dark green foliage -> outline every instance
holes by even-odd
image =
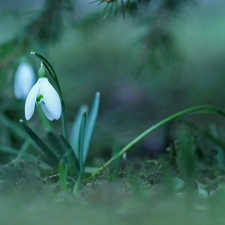
[[[63,15],[65,12],[68,14],[72,12],[73,8],[72,4],[70,0],[58,0],[56,1],[46,0],[43,8],[39,15],[37,15],[33,22],[29,23],[27,27],[25,32],[28,36],[24,38],[26,43],[32,42],[34,41],[39,43],[40,44],[44,45],[50,43],[52,43],[58,41],[63,31],[63,26],[65,22],[64,19]]]

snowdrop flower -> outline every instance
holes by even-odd
[[[35,103],[40,104],[43,111],[46,116],[49,120],[59,119],[61,115],[61,102],[58,94],[54,88],[50,83],[47,77],[46,78],[46,74],[45,67],[41,66],[38,72],[39,79],[30,91],[26,99],[25,106],[25,116],[26,120],[29,120],[32,116],[34,112],[35,108]]]
[[[27,96],[27,95],[34,84],[35,82],[35,78],[36,76],[32,67],[29,63],[23,62],[18,66],[18,67],[15,74],[14,85],[14,93],[16,98],[25,100]]]

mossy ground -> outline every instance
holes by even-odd
[[[0,224],[31,225],[84,224],[165,224],[222,224],[223,220],[225,193],[223,186],[222,176],[218,176],[213,179],[208,178],[213,176],[214,170],[207,165],[201,167],[201,173],[199,177],[199,184],[190,189],[180,186],[179,172],[169,170],[165,171],[166,160],[168,160],[168,156],[158,160],[147,160],[141,161],[135,160],[134,167],[120,169],[117,173],[113,173],[113,169],[105,171],[94,179],[90,180],[84,179],[78,193],[74,196],[70,191],[66,192],[61,192],[57,174],[52,176],[44,177],[39,176],[35,167],[31,164],[27,162],[13,163],[1,168],[1,179],[0,186],[1,192],[0,207],[1,211],[0,215]],[[201,193],[203,185],[200,181],[205,182],[204,187],[204,191],[208,193],[208,197]],[[72,184],[69,177],[68,182]],[[176,178],[178,182],[174,182]]]

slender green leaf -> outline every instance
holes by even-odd
[[[100,2],[100,4],[104,2],[106,0],[95,0],[87,2],[90,4],[93,3]]]
[[[54,166],[58,165],[58,159],[55,153],[42,141],[34,131],[25,124],[23,120],[20,120],[20,122],[23,127],[27,133],[31,138],[43,152],[49,162],[51,162]]]
[[[83,115],[81,122],[79,134],[78,149],[78,157],[80,164],[81,170],[85,169],[84,168],[85,161],[84,160],[84,145],[86,136],[86,132],[87,116],[87,112],[84,112]]]
[[[90,112],[88,116],[87,123],[85,131],[84,147],[83,152],[83,159],[84,163],[85,163],[87,156],[90,144],[90,143],[94,128],[98,113],[99,109],[100,99],[100,94],[101,93],[97,92],[94,99]]]
[[[26,139],[27,135],[26,137],[26,134],[23,129],[19,127],[16,123],[12,121],[2,114],[0,114],[0,123],[1,123],[7,127],[8,128],[12,130],[15,134],[24,139]]]
[[[104,13],[110,5],[112,3],[107,3],[103,10]]]
[[[86,112],[87,114],[88,108],[86,105],[82,105],[80,109],[73,124],[71,133],[70,142],[75,154],[78,159],[79,159],[79,146],[80,134],[80,130],[83,117],[83,116]]]
[[[0,152],[3,152],[8,154],[17,155],[19,151],[18,150],[4,145],[0,145]]]
[[[96,5],[99,5],[103,3],[104,2],[106,1],[104,0],[100,0],[102,1],[98,1],[100,2]]]
[[[1,114],[0,115],[0,123],[2,124],[11,130],[19,137],[26,140],[27,138],[27,134],[21,127],[17,125],[18,124],[14,122],[7,118],[5,115]],[[40,152],[40,149],[32,142],[30,142],[31,145]],[[42,154],[43,156],[43,152],[41,152]],[[18,154],[20,154],[19,152]]]
[[[27,159],[33,161],[31,162],[39,163],[40,167],[45,170],[49,170],[52,169],[49,165],[42,161],[37,157],[33,155],[28,153],[24,153],[23,155],[23,159]],[[3,145],[0,145],[0,152],[17,156],[19,151],[19,150]]]
[[[20,150],[19,152],[18,150],[17,159],[22,159],[27,150],[31,143],[30,137],[29,139],[28,137],[22,146]]]

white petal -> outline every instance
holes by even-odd
[[[61,114],[61,104],[60,99],[58,94],[51,84],[49,82],[47,78],[39,78],[40,84],[40,90],[39,94],[42,94],[43,96],[45,105],[50,115],[56,120],[60,118]]]
[[[32,116],[34,112],[36,100],[37,97],[39,92],[39,79],[38,82],[33,86],[28,95],[26,99],[25,106],[25,116],[26,120],[29,120]]]
[[[45,115],[50,121],[54,120],[53,116],[51,115],[46,106],[44,102],[42,102],[41,105],[41,107]]]
[[[35,82],[35,74],[32,67],[27,63],[21,63],[18,67],[16,72],[15,74],[14,87],[14,91],[16,98],[21,99],[25,99],[27,96],[30,90],[34,84]]]

